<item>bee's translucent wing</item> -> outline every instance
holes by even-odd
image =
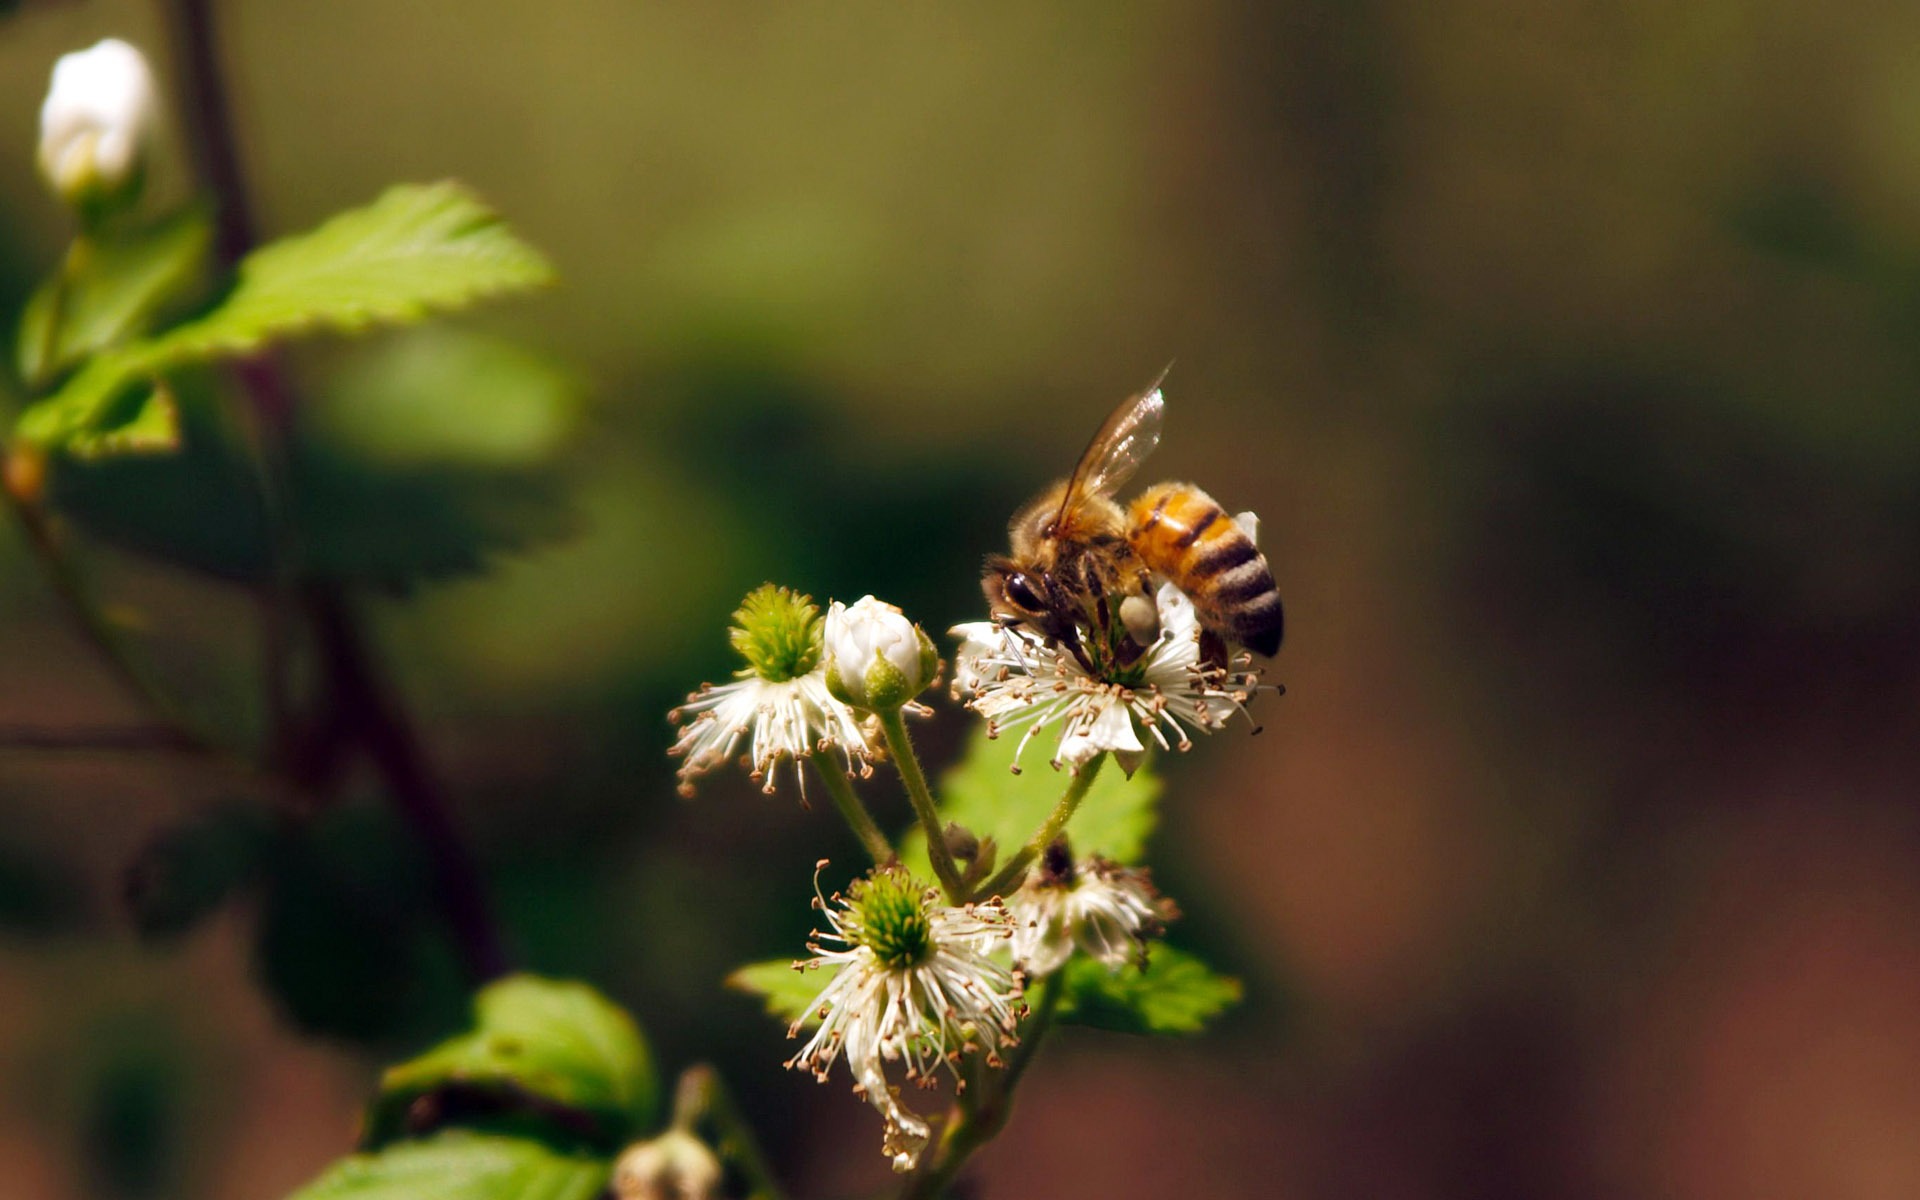
[[[1110,496],[1130,478],[1158,444],[1166,406],[1160,387],[1164,374],[1146,389],[1122,402],[1105,421],[1078,462],[1065,490],[1056,523],[1090,496]]]

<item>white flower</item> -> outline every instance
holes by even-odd
[[[141,51],[119,39],[104,39],[88,50],[68,54],[58,59],[40,115],[39,166],[57,193],[71,204],[119,193],[137,183],[145,149],[156,122],[156,94],[152,74]]]
[[[934,1068],[944,1065],[960,1087],[965,1085],[955,1066],[962,1052],[978,1049],[990,1066],[1000,1066],[999,1049],[1014,1044],[1017,1024],[1024,1012],[1019,975],[989,956],[1009,941],[1013,928],[999,900],[956,907],[941,903],[937,890],[924,888],[899,867],[880,867],[829,901],[815,896],[829,926],[809,948],[817,957],[795,966],[804,970],[828,969],[832,975],[808,1010],[821,1024],[787,1066],[807,1070],[824,1082],[834,1061],[844,1053],[856,1088],[887,1120],[883,1148],[899,1172],[914,1167],[931,1133],[926,1121],[904,1105],[885,1072],[887,1063],[903,1062],[905,1080],[931,1087]],[[791,1025],[788,1036],[799,1036],[806,1018]]]
[[[730,638],[747,663],[733,682],[718,686],[706,684],[668,717],[685,724],[669,754],[684,759],[678,771],[681,794],[691,795],[694,778],[733,759],[744,741],[751,775],[769,793],[774,790],[774,769],[782,759],[793,761],[804,794],[804,777],[798,770],[798,760],[817,752],[835,751],[845,759],[848,771],[864,770],[870,747],[858,713],[829,694],[820,651],[821,621],[808,597],[769,584],[748,595],[735,615]]]
[[[856,707],[871,710],[899,708],[930,684],[938,670],[938,655],[930,639],[897,608],[870,595],[850,606],[833,601],[826,616],[825,645],[829,686],[836,697]]]
[[[861,771],[870,751],[857,714],[828,694],[822,671],[776,683],[751,674],[724,685],[705,685],[669,716],[675,722],[687,721],[669,754],[684,759],[677,772],[682,795],[692,795],[693,779],[732,760],[744,740],[751,777],[768,793],[775,791],[775,768],[782,759],[793,761],[798,778],[798,760],[818,751],[832,750],[845,758],[849,772]]]
[[[1040,731],[1059,724],[1061,737],[1052,762],[1076,770],[1099,753],[1111,752],[1129,774],[1146,755],[1145,736],[1164,749],[1186,750],[1192,745],[1188,730],[1211,731],[1222,729],[1231,715],[1241,712],[1260,685],[1249,655],[1236,651],[1225,668],[1201,660],[1200,629],[1191,600],[1169,583],[1155,595],[1161,634],[1116,680],[1096,678],[1067,649],[1052,647],[1026,627],[979,621],[955,626],[951,632],[963,640],[956,658],[954,693],[989,721],[990,734],[1025,727],[1016,758]]]
[[[1096,856],[1076,867],[1062,840],[1049,850],[1020,889],[1007,898],[1007,909],[1015,924],[1012,945],[1014,961],[1034,976],[1050,975],[1066,962],[1076,945],[1109,969],[1144,960],[1148,941],[1161,933],[1177,912],[1172,904],[1158,894],[1145,870],[1130,870]]]

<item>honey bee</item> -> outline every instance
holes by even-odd
[[[1010,523],[1010,554],[989,556],[981,584],[992,613],[1002,622],[1024,626],[1069,650],[1090,674],[1104,678],[1131,665],[1159,635],[1153,588],[1155,577],[1166,578],[1192,600],[1202,633],[1204,659],[1224,666],[1230,641],[1269,657],[1277,651],[1283,635],[1283,606],[1270,570],[1248,532],[1203,490],[1185,483],[1158,483],[1123,509],[1113,497],[1158,444],[1166,407],[1158,382],[1122,402],[1100,427],[1070,476],[1018,511]]]

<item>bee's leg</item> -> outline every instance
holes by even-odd
[[[1229,649],[1224,639],[1217,633],[1211,629],[1203,627],[1199,634],[1200,650],[1200,661],[1203,666],[1226,671],[1229,666]]]

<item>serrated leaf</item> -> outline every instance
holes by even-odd
[[[369,206],[340,214],[309,233],[282,239],[252,253],[238,265],[236,285],[216,307],[159,335],[96,356],[56,393],[26,411],[16,428],[20,437],[43,447],[61,447],[75,432],[89,428],[136,377],[159,375],[187,364],[251,355],[277,341],[322,330],[346,331],[415,322],[430,314],[455,310],[485,297],[548,283],[554,274],[543,256],[513,235],[494,213],[458,184],[446,183],[394,187]]]
[[[398,1144],[376,1153],[355,1155],[335,1163],[316,1180],[296,1192],[287,1200],[593,1200],[606,1184],[611,1170],[604,1160],[560,1154],[530,1140],[453,1131],[419,1142]]]
[[[993,837],[1003,860],[1025,844],[1051,812],[1072,778],[1064,772],[1029,765],[1017,776],[1011,770],[1017,737],[988,738],[983,727],[974,730],[962,759],[943,776],[937,792],[942,820],[959,823],[980,838]],[[1100,854],[1122,864],[1138,862],[1155,825],[1161,785],[1148,763],[1129,779],[1110,763],[1091,786],[1066,830],[1076,855]],[[916,826],[902,839],[901,860],[921,878],[932,877],[923,836]]]
[[[1129,964],[1113,972],[1098,961],[1078,955],[1067,963],[1056,986],[1064,988],[1057,1017],[1061,1022],[1123,1032],[1166,1035],[1186,1035],[1200,1032],[1212,1019],[1240,1000],[1243,988],[1237,979],[1219,974],[1191,954],[1163,944],[1154,946],[1145,970]]]
[[[67,444],[68,453],[77,460],[90,461],[119,456],[169,454],[180,448],[181,422],[178,405],[171,386],[160,380],[139,402],[128,421],[107,428],[86,430],[75,434]]]
[[[339,214],[308,234],[281,239],[257,250],[239,264],[237,285],[222,304],[204,317],[172,329],[158,341],[172,362],[250,354],[273,340],[318,328],[354,330],[378,324],[410,323],[433,313],[458,309],[487,296],[552,282],[552,267],[540,253],[513,235],[496,214],[458,183],[394,186],[369,206]]]
[[[474,1028],[385,1073],[369,1118],[369,1140],[376,1143],[401,1133],[409,1110],[418,1098],[450,1088],[496,1100],[500,1109],[531,1108],[529,1115],[554,1114],[570,1125],[559,1131],[613,1147],[634,1136],[653,1120],[658,1101],[658,1083],[647,1044],[628,1013],[585,984],[521,975],[489,984],[475,999]]]
[[[800,1019],[805,1024],[818,1023],[812,1008],[821,992],[838,971],[838,967],[825,967],[803,971],[795,969],[794,959],[777,959],[740,967],[727,977],[726,984],[733,989],[760,996],[768,1014],[788,1024]]]
[[[203,210],[187,209],[154,225],[128,233],[78,241],[56,274],[37,290],[22,313],[18,342],[18,363],[22,379],[35,387],[87,356],[146,331],[152,319],[202,280],[211,243],[211,223]]]

